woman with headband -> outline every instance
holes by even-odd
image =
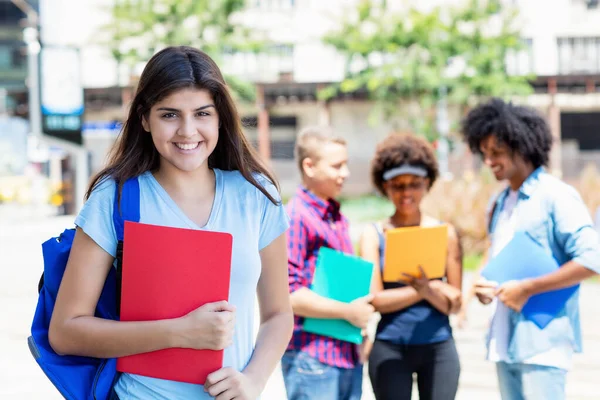
[[[435,226],[443,223],[422,213],[420,203],[438,177],[438,166],[433,149],[428,142],[412,135],[401,135],[395,134],[388,137],[378,145],[371,167],[372,180],[376,188],[394,204],[396,210],[390,217],[366,228],[361,239],[361,256],[374,263],[374,272],[372,281],[373,305],[381,315],[374,343],[369,358],[369,373],[376,400],[410,400],[413,386],[413,373],[417,374],[419,398],[423,400],[451,400],[456,396],[460,371],[460,364],[452,333],[448,315],[457,312],[460,308],[462,272],[462,254],[456,230],[449,224],[446,275],[443,279],[429,280],[421,268],[421,276],[410,277],[406,282],[383,282],[382,276],[384,265],[385,233],[388,229],[413,226]]]

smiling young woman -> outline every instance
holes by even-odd
[[[394,228],[412,226],[435,226],[443,222],[422,213],[420,204],[438,176],[438,166],[432,146],[423,139],[412,135],[391,135],[379,144],[372,162],[371,173],[374,186],[392,202],[395,208],[393,215],[366,228],[361,239],[361,255],[374,264],[372,284],[373,304],[382,317],[377,327],[376,337],[369,359],[369,374],[377,400],[410,400],[412,393],[413,373],[417,374],[420,399],[450,400],[455,398],[460,371],[459,359],[453,338],[448,316],[460,309],[462,274],[462,256],[459,242],[455,229],[449,224],[449,242],[445,277],[440,280],[429,280],[424,274],[413,278],[407,283],[383,282],[382,275],[384,266],[385,230]]]
[[[289,224],[274,178],[261,163],[243,134],[239,116],[219,68],[205,53],[189,47],[169,47],[155,54],[144,69],[122,133],[115,145],[108,166],[94,178],[87,195],[87,201],[76,219],[77,231],[52,317],[49,334],[51,345],[57,353],[102,358],[113,358],[171,348],[224,350],[224,368],[210,374],[204,386],[124,373],[115,384],[113,397],[124,399],[222,399],[253,400],[257,398],[284,352],[293,328],[293,319],[288,291],[286,233]],[[138,178],[140,199],[140,223],[227,232],[233,236],[229,301],[205,304],[188,314],[169,320],[132,322],[110,321],[95,317],[94,311],[108,273],[116,258],[117,240],[112,221],[114,198],[121,195],[119,189],[129,178]],[[254,342],[254,306],[257,295],[260,306],[260,331]]]

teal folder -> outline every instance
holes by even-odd
[[[311,288],[314,292],[324,297],[347,303],[369,294],[373,268],[373,264],[356,256],[346,254],[324,247],[320,247]],[[357,344],[362,343],[361,329],[344,320],[338,319],[328,319],[306,318],[303,325],[303,331],[330,337]]]

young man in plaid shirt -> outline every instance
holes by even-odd
[[[303,318],[343,319],[360,328],[365,328],[374,310],[369,303],[371,299],[366,297],[349,304],[322,297],[310,290],[319,249],[323,246],[347,253],[353,253],[347,219],[340,213],[340,205],[335,199],[340,193],[345,180],[349,174],[347,163],[348,157],[345,140],[333,136],[326,128],[312,127],[304,130],[299,134],[296,144],[296,155],[302,177],[302,184],[287,206],[291,225],[288,231],[288,261],[289,283],[295,319],[294,333],[282,361],[282,371],[289,400],[337,400],[359,400],[362,393],[362,359],[359,348],[355,344],[302,331]]]

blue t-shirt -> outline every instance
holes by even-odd
[[[225,171],[214,169],[216,180],[216,192],[210,216],[206,226],[200,227],[187,217],[149,171],[139,177],[140,195],[140,222],[150,224],[173,227],[227,232],[233,235],[233,243],[229,300],[236,308],[236,323],[233,345],[224,350],[224,366],[242,370],[248,363],[254,349],[254,309],[257,285],[261,270],[260,251],[287,230],[289,225],[288,218],[282,205],[275,205],[259,190],[245,179],[238,171]],[[117,240],[112,220],[115,180],[107,179],[95,189],[74,222],[101,247],[112,256],[116,256]],[[211,399],[202,386],[129,374],[123,374],[116,385],[116,392],[122,400],[137,399]],[[257,175],[259,182],[279,201],[279,196],[274,186],[263,177]]]

